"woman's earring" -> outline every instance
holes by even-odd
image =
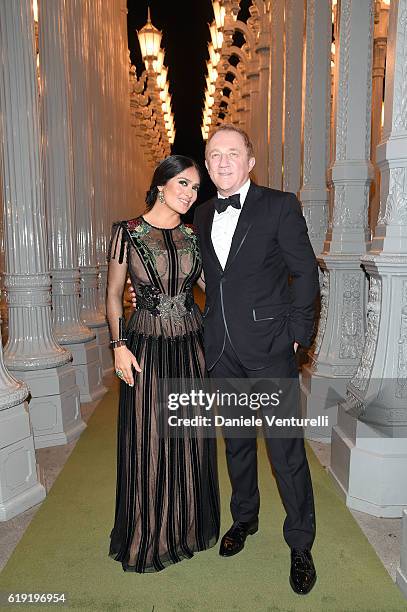
[[[159,190],[158,193],[158,198],[161,204],[162,202],[162,205],[165,201],[165,197],[163,191]]]

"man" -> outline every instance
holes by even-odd
[[[213,378],[299,378],[294,355],[298,345],[309,346],[314,326],[314,305],[318,290],[317,262],[308,238],[306,224],[297,198],[292,194],[258,186],[250,181],[249,174],[255,164],[253,148],[246,133],[232,125],[222,125],[209,139],[206,148],[206,166],[219,195],[197,208],[194,221],[199,233],[206,287],[206,305],[204,313],[205,356],[208,370]],[[302,437],[266,438],[281,497],[287,514],[284,524],[284,537],[291,550],[290,584],[296,593],[306,594],[314,587],[316,574],[310,550],[315,536],[315,521],[312,485]],[[243,439],[225,437],[228,468],[232,486],[231,511],[234,523],[221,540],[220,555],[230,557],[243,549],[247,536],[258,531],[259,495],[257,477],[257,443],[255,436]]]

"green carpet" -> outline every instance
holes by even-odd
[[[381,612],[406,611],[407,605],[359,528],[337,494],[329,478],[312,453],[308,451],[315,491],[317,518],[317,536],[313,552],[319,578],[314,589],[307,597],[296,596],[288,585],[289,551],[282,537],[283,510],[262,442],[259,446],[259,468],[262,502],[259,533],[247,539],[245,550],[234,558],[224,559],[218,556],[218,547],[197,554],[190,560],[186,560],[159,573],[141,575],[123,572],[120,564],[107,557],[108,541],[113,518],[115,487],[115,464],[117,387],[114,387],[101,402],[58,479],[16,549],[0,577],[0,591],[65,593],[68,601],[64,608],[75,610],[134,610],[138,612],[197,611],[249,611],[279,612],[304,611],[310,612],[351,611]],[[222,440],[219,444],[219,463],[222,498],[222,531],[230,526],[229,503],[230,491]],[[6,609],[28,609],[28,605],[16,605]]]

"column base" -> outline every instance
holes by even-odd
[[[31,430],[27,404],[25,402],[0,411],[0,521],[7,521],[42,501],[46,495],[44,487],[38,482],[33,438]]]
[[[75,370],[69,363],[60,367],[43,370],[23,371],[19,370],[18,375],[29,387],[31,395],[29,406],[29,413],[33,431],[35,448],[42,448],[65,444],[79,436],[86,426],[81,417],[79,391],[76,381]]]
[[[391,438],[387,437],[367,423],[362,422],[348,413],[344,405],[339,405],[338,412],[338,424],[333,428],[331,443],[331,465],[329,469],[331,476],[335,479],[345,498],[348,507],[377,517],[392,518],[402,517],[403,510],[407,505],[407,440],[403,438]]]
[[[400,589],[406,599],[407,599],[407,575],[403,573],[400,567],[396,569],[396,583],[397,585]]]
[[[407,598],[407,509],[404,509],[403,513],[402,526],[402,533],[401,556],[400,565],[396,571],[396,583],[405,597]]]
[[[100,361],[102,365],[102,370],[103,376],[113,373],[114,366],[113,359],[112,351],[110,347],[110,334],[108,324],[101,326],[92,328],[92,330],[96,335],[96,342],[98,346],[99,350],[100,357]]]
[[[312,418],[316,418],[319,416],[328,416],[328,427],[306,427],[304,432],[307,439],[327,443],[331,441],[332,428],[337,424],[338,402],[342,401],[346,396],[346,390],[349,378],[324,376],[313,371],[312,367],[304,366],[302,370],[301,379],[301,408],[303,417]]]
[[[102,368],[100,360],[100,353],[95,338],[89,342],[70,344],[65,345],[72,354],[73,358],[72,365],[75,371],[76,383],[79,389],[81,403],[95,401],[105,394],[107,390],[102,381]]]
[[[0,522],[8,521],[43,501],[46,497],[46,493],[44,488],[38,481],[34,486],[19,495],[13,497],[12,499],[5,502],[0,502]]]

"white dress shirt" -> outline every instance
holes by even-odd
[[[211,234],[212,241],[216,254],[223,269],[225,268],[233,237],[238,221],[241,212],[250,186],[250,178],[236,193],[240,194],[241,209],[236,209],[230,206],[223,212],[219,214],[215,209]],[[218,197],[223,199],[225,197],[218,193]]]

